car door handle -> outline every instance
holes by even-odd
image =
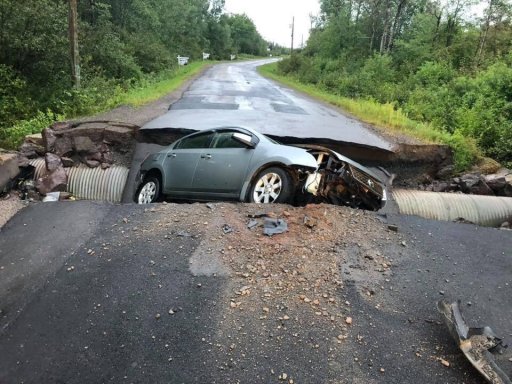
[[[170,157],[175,158],[176,156],[176,154],[174,153],[170,154],[167,154],[167,157]]]
[[[207,155],[201,155],[201,158],[207,159],[211,159],[213,157],[209,154],[205,154]]]

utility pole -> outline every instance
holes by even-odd
[[[290,54],[293,54],[294,38],[294,17],[292,18],[291,31],[291,49]]]
[[[79,56],[78,33],[78,21],[77,0],[69,0],[69,14],[68,18],[69,30],[70,50],[71,56],[71,69],[72,81],[75,88],[78,89],[80,88],[80,67]]]

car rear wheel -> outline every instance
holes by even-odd
[[[139,204],[147,204],[155,202],[159,199],[160,195],[160,183],[157,177],[151,176],[145,179],[141,185],[136,196],[136,202]]]
[[[271,167],[260,172],[253,183],[250,193],[250,201],[256,203],[284,203],[288,202],[292,194],[292,183],[290,175],[286,171],[281,168],[275,167]]]

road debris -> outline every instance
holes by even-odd
[[[224,234],[228,234],[233,232],[233,228],[229,225],[228,224],[224,224],[222,228],[224,233]]]
[[[501,338],[497,337],[490,327],[486,326],[481,328],[470,328],[467,324],[460,309],[461,300],[452,303],[442,300],[438,302],[438,310],[443,316],[445,322],[451,334],[466,357],[471,363],[486,379],[490,384],[512,384],[511,380],[503,368],[497,364],[506,358],[504,354],[507,347]],[[442,365],[449,366],[444,363],[441,360]],[[510,371],[510,366],[507,370]]]
[[[279,219],[265,218],[264,223],[264,234],[268,236],[272,236],[274,235],[283,233],[288,231],[288,226],[287,222],[283,219]]]
[[[248,229],[252,229],[256,227],[260,224],[258,221],[259,220],[252,219],[247,223],[247,227]]]

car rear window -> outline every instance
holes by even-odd
[[[245,148],[248,147],[239,141],[234,139],[233,136],[234,132],[232,131],[228,131],[230,132],[221,132],[217,133],[213,142],[212,147],[213,148]]]

